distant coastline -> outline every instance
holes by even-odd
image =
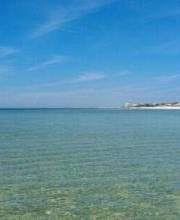
[[[123,105],[123,109],[147,109],[168,110],[180,110],[180,102],[174,102],[170,103],[126,103]]]

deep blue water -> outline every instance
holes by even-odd
[[[74,219],[81,220],[96,219],[109,220],[113,219],[132,220],[180,220],[180,111],[172,110],[167,111],[157,110],[134,110],[130,111],[110,109],[23,109],[17,109],[11,110],[5,109],[0,111],[0,219],[4,220],[59,219]]]

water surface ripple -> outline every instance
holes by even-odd
[[[69,109],[9,110],[0,110],[0,219],[5,220],[57,220],[92,220],[96,219],[105,220],[180,220],[180,215],[180,127],[180,111],[142,110],[131,111],[99,109]]]

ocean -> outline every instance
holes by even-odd
[[[180,110],[134,110],[102,109],[3,109],[0,112],[0,220],[74,220],[150,220],[180,220]]]

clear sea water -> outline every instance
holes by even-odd
[[[106,109],[58,109],[50,110],[46,109],[30,110],[0,110],[0,220],[7,220],[80,220],[176,220],[180,220],[180,111],[144,110],[135,110],[129,111]]]

